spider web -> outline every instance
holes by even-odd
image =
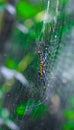
[[[37,74],[37,81],[36,85],[30,83],[30,87],[25,89],[25,91],[28,91],[28,99],[36,99],[37,97],[38,101],[34,104],[31,104],[31,106],[27,106],[26,109],[26,113],[30,111],[43,103],[45,103],[47,104],[50,111],[50,113],[59,113],[59,116],[61,116],[61,119],[63,115],[61,113],[68,108],[72,110],[74,106],[70,105],[72,106],[68,105],[71,103],[67,100],[74,94],[74,79],[73,81],[74,73],[74,31],[74,27],[71,27],[71,29],[67,31],[63,30],[67,27],[67,29],[70,21],[69,16],[68,19],[67,17],[65,18],[65,16],[64,12],[68,15],[70,15],[70,11],[68,12],[69,7],[65,9],[64,5],[60,6],[60,0],[48,0],[47,2],[45,1],[47,4],[45,11],[45,13],[42,25],[41,32],[38,32],[38,37],[36,40],[36,47],[38,52],[38,50],[42,51],[43,60],[45,61],[45,66],[43,69],[45,72],[42,78],[41,78],[39,74]],[[18,90],[20,91],[18,95],[15,95],[16,97],[15,103],[18,98],[18,96],[19,94],[21,98],[22,96],[20,95],[24,95],[23,92],[23,86],[22,88]],[[40,61],[38,59],[38,65],[39,63],[38,71],[40,66]],[[11,105],[9,104],[8,104],[9,106]],[[12,103],[12,98],[11,101]],[[54,129],[56,130],[56,128]],[[72,11],[71,12],[72,14]],[[70,17],[71,19],[71,16]],[[16,88],[17,90],[17,87]],[[13,92],[14,94],[14,91]]]
[[[45,72],[45,73],[42,78],[42,80],[39,76],[38,83],[38,92],[40,96],[40,104],[44,102],[45,103],[50,102],[48,101],[52,102],[54,96],[55,98],[57,94],[58,99],[60,99],[61,105],[62,107],[64,103],[66,103],[68,95],[67,96],[68,92],[66,91],[70,91],[70,98],[71,96],[71,92],[73,96],[73,78],[72,78],[74,73],[73,70],[73,63],[74,65],[73,58],[73,27],[69,33],[69,34],[65,32],[64,28],[66,27],[66,24],[69,25],[69,19],[66,20],[65,14],[66,12],[64,4],[61,8],[60,6],[60,2],[61,1],[57,0],[54,7],[55,9],[55,13],[53,17],[52,15],[52,20],[51,22],[49,15],[51,14],[51,10],[50,12],[52,6],[52,2],[48,0],[46,11],[43,22],[43,26],[42,27],[41,32],[39,35],[38,39],[36,41],[38,50],[40,50],[44,53],[43,57],[44,59],[46,55],[46,59],[45,61],[46,67],[44,68]],[[50,29],[48,30],[47,31],[47,27],[48,23],[50,25],[48,28]],[[70,70],[70,66],[71,64],[72,68]],[[61,108],[60,107],[60,112],[62,112]],[[59,108],[57,106],[57,112]],[[45,47],[47,48],[45,51]],[[70,90],[70,86],[71,86],[71,90]],[[69,40],[69,41],[67,40],[68,38]],[[63,96],[64,93],[64,98]],[[69,43],[70,41],[70,45]],[[63,100],[63,104],[62,102]],[[64,12],[65,10],[65,13]]]
[[[52,4],[52,2],[48,0],[47,5],[47,6],[43,22],[43,25],[41,31],[37,40],[37,48],[42,51],[43,55],[43,59],[45,63],[45,67],[43,69],[44,73],[42,78],[40,78],[39,83],[41,84],[38,84],[40,88],[39,91],[41,95],[42,100],[46,101],[47,100],[47,96],[46,98],[45,94],[48,89],[46,88],[50,88],[50,80],[49,82],[50,78],[48,77],[52,77],[53,71],[55,64],[58,54],[58,52],[60,48],[61,44],[60,46],[63,31],[64,25],[63,27],[63,22],[62,20],[62,24],[61,22],[59,27],[58,23],[59,25],[58,18],[61,14],[60,15],[59,4],[59,0],[57,0],[55,4],[57,6],[54,6],[55,13],[53,16],[50,11],[50,7]],[[48,30],[47,31],[47,27],[45,26],[49,25],[51,26],[48,26]],[[49,97],[50,95],[51,91],[50,93],[49,91]],[[63,19],[61,19],[64,20],[64,16]],[[58,31],[59,28],[59,33]],[[50,92],[50,89],[49,90]]]

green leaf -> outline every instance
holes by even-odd
[[[16,114],[20,116],[26,115],[25,114],[26,104],[21,104],[17,106],[15,110]]]
[[[74,110],[65,110],[64,113],[64,117],[68,119],[74,120]]]
[[[64,5],[68,3],[69,0],[60,0],[60,4],[64,4]]]
[[[14,59],[8,58],[7,58],[5,62],[5,66],[6,66],[11,69],[16,69],[18,64]]]
[[[43,104],[36,106],[32,111],[32,117],[37,118],[41,117],[46,111],[46,105],[44,104]]]
[[[29,3],[21,1],[20,0],[16,6],[16,8],[17,14],[18,14],[22,16],[27,18],[30,17],[35,16],[33,15],[37,14],[38,11],[37,8],[36,8]]]
[[[69,121],[71,122],[66,122],[63,127],[63,130],[74,130],[74,122]]]
[[[22,72],[27,69],[28,65],[30,65],[32,62],[34,57],[32,56],[34,55],[30,53],[26,55],[19,64],[18,66],[18,70],[21,72]]]

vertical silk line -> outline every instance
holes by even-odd
[[[45,31],[45,27],[47,20],[48,15],[49,13],[48,14],[50,5],[50,0],[48,0],[46,10],[45,11],[45,15],[44,16],[42,28],[40,34],[37,39],[38,42],[41,42],[43,41],[43,35]],[[38,48],[40,46],[39,43],[37,43],[38,45],[37,44]]]
[[[54,22],[56,26],[57,20],[57,18],[59,14],[59,0],[57,0],[56,3],[56,8],[55,13],[56,11],[54,18]]]
[[[47,6],[47,10],[46,8],[44,19],[43,22],[42,33],[44,33],[45,29],[45,25],[47,21],[48,14],[50,5],[50,0],[48,0]]]

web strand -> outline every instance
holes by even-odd
[[[42,29],[41,29],[40,35],[38,37],[37,40],[38,42],[42,42],[43,41],[43,36],[45,31],[45,27],[47,22],[47,18],[49,13],[49,7],[50,7],[50,0],[48,0],[48,2],[47,2],[47,6],[45,11],[44,19],[43,19],[43,25],[42,25]],[[38,44],[38,47],[40,43],[37,43]],[[39,48],[39,47],[38,48]]]

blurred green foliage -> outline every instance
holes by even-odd
[[[71,121],[68,122],[68,120],[65,124],[64,122],[64,126],[63,129],[66,130],[73,130],[74,128],[74,120],[73,122]]]
[[[69,99],[69,103],[70,107],[69,105],[70,108],[66,108],[66,110],[64,110],[64,117],[66,121],[65,122],[63,126],[63,129],[66,130],[73,130],[74,128],[74,96],[72,95]]]
[[[29,100],[24,102],[24,103],[17,106],[15,111],[16,115],[18,115],[18,116],[24,116],[29,114],[31,114],[31,115],[33,118],[38,118],[41,117],[46,112],[46,105],[43,103],[41,104],[38,103],[38,101],[37,100]],[[39,104],[39,105],[38,104]]]
[[[19,1],[16,6],[17,14],[18,14],[23,17],[26,18],[32,17],[36,15],[39,11],[39,9],[38,11],[36,7],[31,5],[29,2],[25,1]]]

